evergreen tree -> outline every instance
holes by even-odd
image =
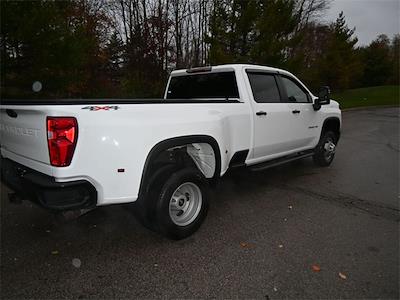
[[[349,29],[346,23],[344,14],[341,12],[335,22],[330,26],[331,34],[326,46],[322,45],[323,49],[321,59],[319,63],[322,77],[328,85],[335,89],[348,89],[356,79],[362,73],[360,61],[355,48],[358,39],[353,37],[355,29]]]
[[[239,44],[246,44],[248,35],[250,31],[251,25],[246,19],[250,13],[245,11],[253,4],[251,0],[240,1],[220,0],[214,1],[212,14],[210,18],[210,27],[211,35],[207,40],[210,44],[210,48],[209,59],[211,64],[226,63],[232,63],[240,61],[240,57],[249,54],[243,49],[239,49]]]
[[[363,60],[364,66],[364,70],[362,80],[362,84],[365,86],[374,86],[383,85],[389,83],[392,74],[392,66],[391,53],[390,42],[389,38],[385,35],[381,35],[368,46],[362,49],[361,53]]]
[[[253,38],[254,43],[251,48],[251,57],[253,62],[263,64],[275,66],[285,66],[288,57],[287,54],[292,42],[297,24],[297,18],[295,12],[295,1],[289,0],[262,0],[258,1],[254,1],[257,5],[257,16]]]
[[[396,34],[393,38],[392,41],[391,46],[391,50],[392,70],[392,76],[390,80],[390,84],[400,85],[400,34]]]

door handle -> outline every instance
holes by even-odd
[[[267,112],[263,111],[260,111],[256,112],[256,115],[259,116],[263,115],[267,115]]]
[[[300,110],[293,110],[292,113],[295,114],[299,114],[300,112]]]

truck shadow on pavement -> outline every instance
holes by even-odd
[[[287,297],[298,298],[345,297],[349,298],[374,296],[392,298],[398,295],[397,285],[398,247],[393,243],[389,245],[388,240],[398,241],[397,230],[398,223],[386,215],[375,215],[334,199],[338,192],[324,198],[329,192],[319,190],[320,185],[329,186],[325,173],[335,172],[335,163],[329,168],[322,169],[314,166],[310,158],[255,173],[245,169],[226,174],[216,188],[212,190],[209,214],[199,231],[185,240],[171,241],[142,227],[134,218],[129,205],[118,205],[98,208],[76,219],[64,222],[50,213],[27,202],[14,206],[5,201],[6,190],[2,189],[1,231],[2,235],[2,297],[70,298],[89,297],[111,298],[116,297],[156,298],[167,297],[201,297],[278,298]],[[320,274],[314,274],[310,267],[316,263],[323,265]],[[337,275],[340,271],[351,278],[345,285]],[[363,263],[371,260],[375,261],[375,265]],[[74,263],[79,259],[79,267]]]

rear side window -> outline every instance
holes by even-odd
[[[253,94],[254,100],[259,103],[273,103],[280,102],[280,96],[276,80],[274,74],[256,73],[248,73],[248,75]]]
[[[217,73],[199,74],[179,76],[173,77],[171,78],[167,93],[167,99],[209,98],[220,98],[224,99],[231,98],[239,98],[239,96],[235,74],[234,72],[219,72]]]

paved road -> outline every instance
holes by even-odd
[[[6,189],[2,188],[1,234],[1,298],[162,298],[204,298],[208,297],[277,299],[284,298],[399,298],[399,203],[398,192],[399,138],[399,110],[394,108],[345,111],[343,133],[334,163],[330,168],[316,168],[309,159],[257,173],[245,171],[225,177],[214,193],[211,210],[204,224],[197,234],[183,241],[174,242],[161,238],[139,226],[125,206],[117,206],[98,209],[78,219],[65,223],[58,221],[47,212],[27,203],[20,205],[7,204]],[[312,270],[313,264],[320,267],[319,273]],[[345,275],[346,279],[339,278],[339,272]]]

